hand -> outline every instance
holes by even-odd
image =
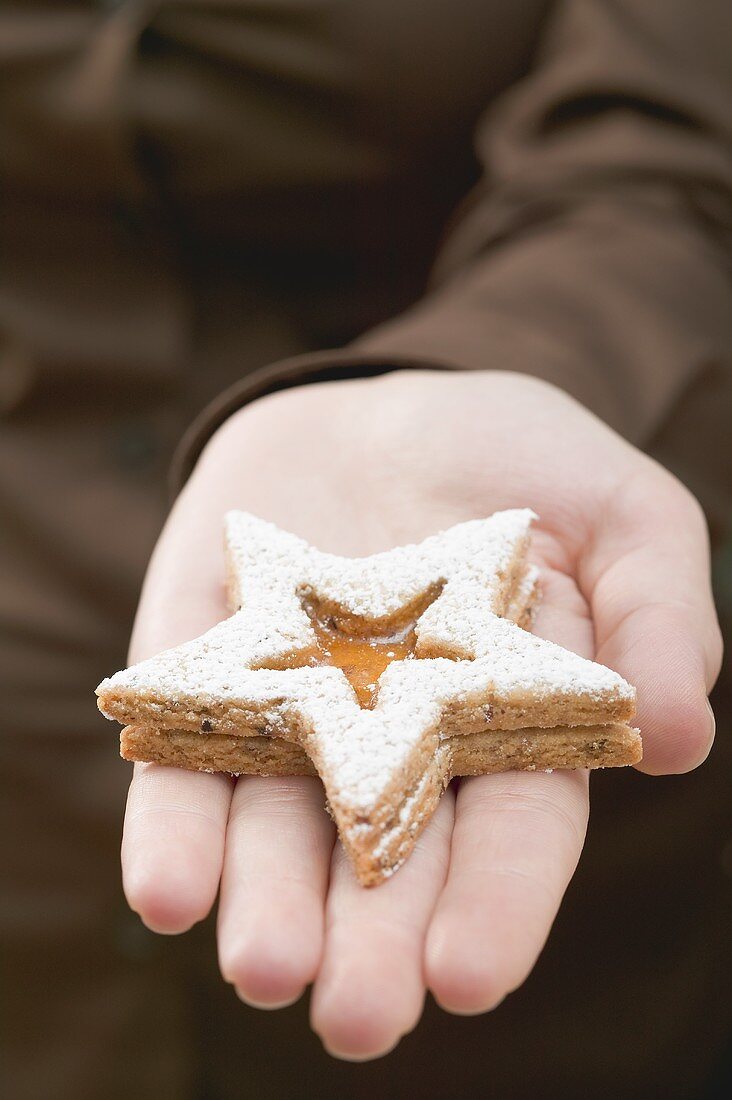
[[[507,507],[530,506],[539,514],[533,553],[542,570],[543,597],[536,632],[616,669],[638,688],[638,720],[644,740],[643,770],[653,773],[685,772],[706,758],[714,732],[707,696],[719,670],[721,644],[710,593],[706,528],[699,506],[678,482],[559,390],[535,379],[500,373],[397,372],[377,379],[314,385],[267,397],[234,415],[210,442],[164,528],[146,579],[130,654],[134,662],[198,634],[225,616],[221,517],[230,507],[250,510],[332,552],[359,556],[417,539],[453,524]],[[291,1003],[313,981],[312,1023],[328,1050],[341,1057],[364,1059],[384,1054],[417,1024],[427,987],[448,1012],[485,1012],[524,981],[538,956],[581,852],[588,813],[588,781],[586,772],[515,773],[464,780],[446,795],[411,857],[396,876],[372,891],[358,887],[324,810],[322,787],[310,777],[239,779],[138,764],[130,791],[123,848],[124,883],[129,902],[151,929],[181,933],[209,912],[220,886],[218,929],[221,972],[247,1003],[272,1008]]]

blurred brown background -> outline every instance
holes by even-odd
[[[178,940],[152,936],[126,908],[119,885],[118,846],[128,770],[117,758],[116,733],[95,711],[93,687],[122,664],[143,570],[167,508],[166,480],[175,445],[206,403],[245,375],[301,352],[340,347],[406,308],[423,294],[445,225],[452,219],[435,286],[437,306],[365,339],[362,371],[389,369],[389,353],[432,354],[452,366],[498,365],[546,377],[565,387],[677,473],[704,503],[713,534],[717,596],[728,635],[732,617],[729,233],[732,221],[730,10],[726,3],[508,0],[47,0],[0,4],[1,107],[0,312],[0,661],[3,703],[4,1033],[7,1097],[341,1097],[715,1096],[729,1094],[729,949],[732,848],[728,777],[732,681],[727,667],[715,695],[720,737],[710,762],[693,775],[663,779],[607,774],[596,781],[588,848],[537,972],[524,987],[488,1018],[454,1019],[429,1006],[420,1028],[387,1059],[360,1068],[328,1060],[308,1030],[305,1004],[272,1015],[248,1010],[218,978],[210,926]],[[476,350],[441,332],[440,287],[467,270],[466,332],[477,318]],[[311,375],[338,374],[338,360],[314,357]]]

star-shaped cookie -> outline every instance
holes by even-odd
[[[537,586],[537,571],[525,563],[533,512],[514,509],[456,526],[421,543],[356,560],[322,553],[300,539],[243,511],[226,516],[227,589],[232,615],[204,635],[114,675],[97,688],[101,712],[125,724],[121,740],[124,757],[192,768],[263,774],[319,773],[343,843],[364,886],[382,881],[406,858],[451,776],[523,768],[599,767],[632,763],[640,759],[640,735],[627,724],[634,711],[634,691],[619,675],[526,631]]]

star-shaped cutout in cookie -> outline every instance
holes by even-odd
[[[634,690],[616,673],[530,634],[517,623],[525,618],[536,588],[536,571],[525,563],[533,512],[515,509],[459,525],[422,542],[358,560],[321,553],[302,540],[244,512],[230,512],[226,518],[227,588],[233,614],[202,636],[104,680],[97,691],[102,712],[128,725],[127,745],[153,741],[168,748],[154,754],[126,752],[127,757],[206,767],[212,741],[230,761],[232,744],[241,749],[242,771],[266,771],[263,766],[247,767],[247,755],[271,738],[273,762],[281,748],[288,762],[272,771],[314,770],[321,776],[339,832],[363,884],[379,882],[405,858],[451,776],[518,766],[590,766],[635,762],[640,754],[639,737],[626,724],[634,709]]]

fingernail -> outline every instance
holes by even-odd
[[[716,735],[716,720],[715,716],[714,711],[708,698],[706,700],[706,705],[709,713],[711,725],[711,734],[712,738]]]
[[[304,990],[300,990],[296,995],[285,1000],[268,1002],[264,1001],[259,1001],[244,994],[238,987],[234,986],[234,990],[238,999],[249,1007],[266,1011],[275,1011],[289,1007],[297,1002],[303,994]]]

